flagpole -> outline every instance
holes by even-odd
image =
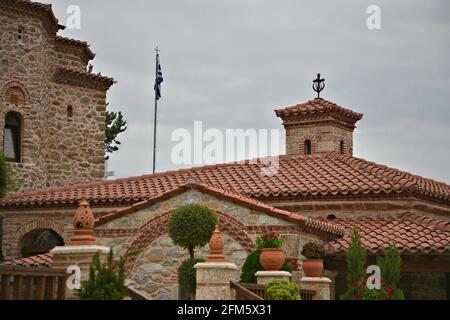
[[[157,103],[158,99],[157,98],[157,93],[154,89],[155,93],[154,110],[154,132],[153,151],[153,174],[155,173],[156,167],[156,136],[157,132],[156,128],[157,124]],[[155,79],[157,78],[158,70],[158,58],[159,52],[158,45],[155,50],[156,52],[156,59],[155,57],[156,62],[155,73]]]

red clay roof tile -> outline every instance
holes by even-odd
[[[52,254],[48,253],[38,255],[25,258],[21,258],[13,260],[3,262],[2,264],[5,265],[13,266],[34,267],[51,267],[53,261],[53,257]]]

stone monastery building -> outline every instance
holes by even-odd
[[[89,73],[86,63],[95,56],[86,43],[61,37],[56,33],[62,29],[49,6],[25,0],[0,0],[0,99],[1,151],[12,165],[21,193],[13,193],[0,200],[1,234],[1,249],[6,263],[29,266],[50,266],[53,262],[49,250],[68,241],[73,231],[72,217],[81,199],[88,200],[97,220],[95,231],[99,244],[111,246],[116,256],[126,255],[130,285],[152,299],[174,299],[178,298],[177,267],[188,255],[186,251],[174,245],[168,236],[167,221],[174,208],[187,203],[202,203],[217,213],[225,240],[225,253],[229,259],[241,267],[247,255],[255,248],[255,238],[264,231],[274,231],[285,239],[283,248],[293,269],[294,282],[302,277],[302,245],[309,240],[320,241],[328,251],[325,263],[326,275],[333,280],[337,296],[345,290],[345,252],[350,240],[349,232],[353,226],[358,227],[367,250],[369,264],[389,243],[395,243],[402,255],[401,287],[409,299],[447,299],[450,295],[450,185],[361,159],[353,156],[353,135],[356,124],[364,115],[320,98],[274,111],[286,129],[286,155],[279,156],[279,171],[273,175],[263,175],[264,163],[236,163],[213,165],[107,181],[95,181],[102,178],[104,167],[105,94],[114,81],[110,78]],[[127,255],[137,249],[142,249],[137,256]],[[198,253],[207,254],[207,246]]]

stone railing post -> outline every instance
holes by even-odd
[[[255,273],[255,275],[257,279],[257,284],[262,285],[266,285],[272,281],[277,280],[283,280],[289,282],[291,282],[292,273],[285,271],[259,271]]]
[[[331,285],[332,281],[328,278],[320,277],[303,277],[301,280],[300,288],[305,290],[309,290],[314,291],[314,296],[313,294],[312,300],[331,300]]]
[[[233,292],[230,286],[230,281],[239,281],[240,269],[233,263],[225,261],[225,257],[223,254],[224,243],[220,232],[217,225],[209,243],[211,253],[206,262],[198,263],[194,266],[196,270],[196,300],[230,300],[234,299]]]
[[[56,247],[49,252],[53,255],[52,268],[67,270],[68,267],[75,266],[79,268],[80,272],[80,281],[88,280],[91,264],[96,253],[99,253],[101,262],[105,261],[110,249],[109,247],[99,246],[95,244],[96,240],[94,236],[94,226],[95,220],[91,210],[87,201],[83,200],[80,205],[75,214],[73,222],[74,230],[73,234],[67,246]],[[66,284],[66,299],[77,299],[73,291]],[[68,282],[71,280],[69,277]]]

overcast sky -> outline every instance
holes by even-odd
[[[199,0],[165,1],[135,0],[97,0],[93,1],[60,0],[41,2],[52,3],[61,24],[66,24],[66,8],[72,4],[80,5],[81,13],[81,30],[64,30],[59,34],[89,42],[97,55],[93,62],[95,71],[113,77],[118,81],[107,94],[111,109],[122,111],[128,123],[128,130],[118,138],[122,143],[120,150],[112,155],[109,165],[116,178],[151,173],[153,119],[154,47],[159,44],[164,77],[163,96],[159,103],[158,171],[176,169],[170,159],[170,150],[176,144],[170,141],[171,132],[177,128],[192,129],[195,120],[202,120],[204,128],[282,129],[280,119],[275,116],[273,109],[306,101],[314,97],[310,82],[319,71],[326,78],[326,88],[322,95],[326,99],[365,114],[354,134],[354,156],[450,183],[450,0],[420,1],[367,1],[233,0],[221,1]],[[381,7],[381,30],[369,30],[366,25],[367,7],[373,4]]]

